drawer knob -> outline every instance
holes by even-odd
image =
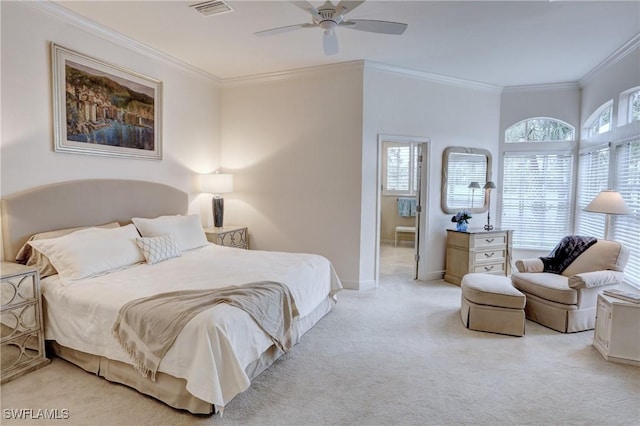
[[[492,256],[496,253],[494,252],[490,252],[492,253],[484,253],[485,257],[488,258],[494,257]]]
[[[491,243],[496,239],[492,238],[490,239],[486,239],[484,240],[488,243]]]
[[[494,267],[494,265],[490,265],[492,266],[486,266],[484,267],[485,271],[491,271]]]

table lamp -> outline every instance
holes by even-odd
[[[213,194],[212,205],[212,211],[214,222],[214,227],[219,228],[223,226],[224,206],[224,199],[220,194],[233,192],[233,175],[216,172],[209,174],[200,175],[200,188],[201,192],[206,193]]]
[[[489,231],[494,229],[493,225],[490,224],[490,191],[491,189],[495,189],[497,188],[494,182],[490,181],[484,185],[484,188],[486,192],[486,198],[488,203],[487,216],[487,223],[484,227],[485,230]]]

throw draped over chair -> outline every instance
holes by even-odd
[[[560,274],[544,272],[544,262],[540,259],[517,260],[516,265],[519,272],[514,272],[511,277],[513,286],[525,294],[526,298],[525,314],[528,319],[558,331],[568,333],[594,329],[598,293],[605,289],[615,287],[623,282],[623,270],[629,256],[628,250],[618,242],[607,240],[598,240],[578,256]]]

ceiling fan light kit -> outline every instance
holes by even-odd
[[[307,1],[291,1],[292,4],[311,14],[312,23],[308,23],[298,24],[256,32],[255,35],[260,36],[267,36],[279,34],[303,28],[311,28],[318,27],[324,30],[323,39],[323,48],[325,55],[333,55],[338,53],[339,48],[336,29],[340,27],[354,30],[384,34],[398,35],[403,34],[407,27],[407,24],[388,21],[353,19],[349,20],[345,20],[345,15],[364,3],[364,1],[340,1],[335,7],[332,2],[327,0],[323,5],[318,8],[315,7]]]

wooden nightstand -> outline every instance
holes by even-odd
[[[37,269],[14,263],[1,262],[0,295],[1,337],[0,341],[1,375],[0,383],[5,383],[24,374],[47,364],[49,361],[46,357],[44,346],[44,334],[39,276]]]
[[[512,240],[513,231],[497,229],[486,231],[482,229],[470,230],[466,231],[447,230],[446,263],[446,270],[444,280],[459,286],[464,275],[468,273],[485,273],[506,276],[510,275]]]
[[[204,229],[208,241],[218,245],[245,249],[249,249],[248,232],[248,228],[246,227],[229,225],[217,228],[213,227]]]
[[[593,345],[606,360],[625,364],[640,365],[640,304],[630,302],[599,293],[597,301],[596,322],[594,334]]]

